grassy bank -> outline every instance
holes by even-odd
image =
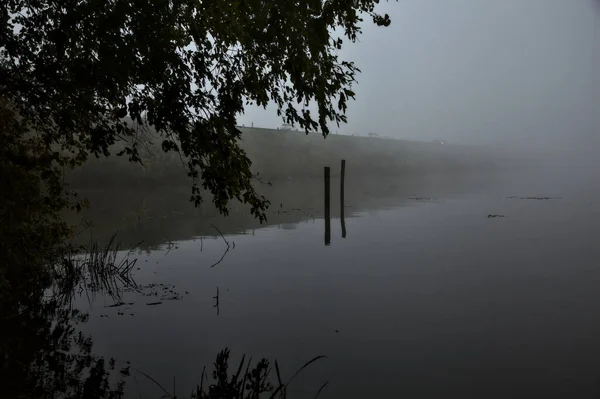
[[[243,133],[240,144],[252,161],[252,170],[266,181],[318,177],[322,176],[324,166],[333,166],[332,175],[337,176],[340,159],[346,159],[348,172],[355,176],[413,175],[443,171],[461,171],[494,167],[494,162],[487,150],[478,147],[406,141],[392,139],[337,135],[330,135],[326,139],[319,134],[306,134],[302,132],[254,128],[241,128]],[[160,139],[150,137],[149,142],[141,151],[144,166],[130,164],[125,157],[95,158],[89,160],[83,167],[68,173],[67,180],[77,187],[99,187],[118,184],[173,184],[188,183],[188,177],[178,153],[162,153]]]
[[[456,171],[493,165],[483,149],[472,147],[421,142],[406,141],[386,138],[351,136],[345,135],[330,135],[325,139],[319,134],[306,135],[302,132],[243,128],[242,145],[253,162],[253,170],[274,179],[298,176],[321,177],[323,172],[323,166],[332,166],[332,175],[336,176],[339,172],[338,166],[341,159],[346,159],[349,172],[356,176],[374,175],[379,176],[405,174],[416,174],[451,170]]]

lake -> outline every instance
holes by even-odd
[[[284,379],[317,354],[328,356],[304,370],[289,388],[289,398],[312,398],[324,382],[329,381],[320,398],[353,398],[376,397],[419,398],[459,397],[468,398],[597,397],[600,393],[600,211],[600,181],[589,169],[560,167],[465,175],[443,175],[354,181],[350,172],[346,180],[345,239],[341,237],[339,181],[332,180],[331,245],[324,244],[323,181],[277,182],[263,189],[272,201],[268,224],[261,226],[237,206],[227,220],[210,211],[193,209],[186,201],[190,188],[125,189],[85,192],[93,206],[83,215],[94,224],[93,236],[104,242],[115,230],[126,249],[140,242],[132,257],[138,258],[133,275],[141,289],[125,292],[118,308],[110,296],[79,297],[77,305],[91,316],[81,328],[93,338],[95,353],[132,364],[132,375],[127,382],[127,397],[160,397],[163,392],[136,368],[185,398],[200,380],[203,366],[210,367],[218,351],[227,346],[233,353],[232,369],[243,354],[277,360]],[[87,231],[78,238],[83,242],[90,238]]]

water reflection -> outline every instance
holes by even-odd
[[[342,159],[341,163],[340,186],[340,218],[342,234],[342,238],[346,238],[347,233],[346,229],[345,218],[345,171],[346,161]]]
[[[125,293],[124,317],[99,300],[89,309],[92,315],[105,314],[111,317],[91,317],[84,329],[94,334],[100,354],[126,356],[163,384],[177,377],[178,387],[191,387],[199,381],[198,364],[208,364],[219,349],[229,346],[237,355],[246,352],[278,359],[286,376],[294,373],[293,368],[311,355],[328,354],[328,361],[311,368],[290,397],[312,398],[324,379],[331,380],[323,398],[405,397],[573,397],[578,388],[591,395],[599,374],[594,362],[600,353],[600,323],[588,315],[598,313],[598,249],[599,225],[592,222],[597,215],[600,189],[594,179],[543,173],[539,175],[463,180],[449,177],[412,185],[401,180],[383,186],[381,180],[354,192],[348,187],[346,199],[353,215],[347,219],[349,234],[345,240],[340,239],[341,223],[332,223],[332,246],[323,246],[324,218],[295,215],[300,221],[293,230],[277,228],[291,222],[291,217],[259,229],[236,220],[229,231],[248,228],[248,234],[228,234],[225,225],[213,220],[231,247],[222,263],[210,269],[228,247],[216,229],[198,222],[194,227],[208,235],[203,238],[170,241],[179,248],[138,254],[141,270],[136,272],[138,286],[163,283],[184,294],[178,302],[151,298],[161,304],[149,307],[146,298]],[[296,204],[275,204],[272,214],[299,208],[298,203],[314,197],[315,207],[323,208],[323,181],[317,181],[314,195],[296,191]],[[140,387],[145,397],[160,396],[150,387]]]
[[[223,234],[254,234],[254,229],[275,226],[290,228],[299,223],[323,218],[323,180],[301,180],[289,182],[274,182],[272,186],[262,185],[259,189],[272,201],[267,223],[262,225],[251,216],[245,206],[236,203],[232,205],[229,218],[222,217],[208,201],[198,210],[188,202],[189,186],[143,188],[129,188],[94,190],[84,190],[80,192],[90,200],[91,207],[81,215],[68,215],[70,222],[81,224],[80,234],[77,239],[77,244],[86,244],[91,236],[105,244],[118,229],[121,243],[125,248],[130,248],[142,241],[139,247],[145,250],[155,249],[162,245],[195,237],[219,236],[213,226],[217,226]],[[355,217],[365,211],[413,205],[417,200],[411,198],[427,196],[439,200],[465,190],[480,190],[492,183],[489,175],[459,174],[447,174],[438,176],[420,177],[400,177],[381,179],[354,179],[346,175],[343,209],[340,201],[331,201],[331,215],[340,215],[343,236],[346,229],[346,219]],[[339,179],[331,178],[331,187],[341,187]],[[90,223],[94,228],[88,229]]]
[[[0,374],[2,378],[1,397],[12,398],[89,398],[110,399],[122,397],[125,379],[129,374],[129,364],[98,356],[93,353],[92,337],[81,332],[80,325],[88,321],[89,315],[65,304],[65,298],[70,297],[70,292],[58,292],[50,295],[46,289],[46,294],[33,292],[19,297],[4,298],[0,306]]]
[[[0,303],[2,371],[8,382],[1,393],[11,397],[50,397],[49,391],[68,398],[117,398],[124,392],[131,397],[154,397],[157,388],[150,378],[122,387],[131,365],[160,382],[176,380],[186,390],[205,380],[200,371],[223,346],[282,360],[281,374],[294,375],[295,367],[314,355],[326,353],[331,361],[310,370],[290,397],[314,397],[324,378],[333,380],[324,397],[343,398],[390,394],[417,397],[481,397],[493,390],[497,397],[572,396],[577,387],[594,394],[598,371],[593,361],[600,353],[600,324],[590,315],[600,311],[597,290],[598,224],[591,223],[598,214],[599,188],[597,178],[540,174],[519,176],[442,175],[418,179],[347,181],[345,196],[331,203],[331,215],[340,215],[340,224],[330,223],[330,246],[323,246],[324,213],[323,181],[292,182],[267,188],[274,204],[268,225],[260,226],[239,206],[227,220],[207,208],[196,210],[186,203],[187,188],[172,187],[145,191],[91,193],[92,207],[86,216],[95,225],[91,235],[109,244],[88,245],[91,254],[66,260],[68,278],[60,278],[62,285]],[[218,370],[208,392],[239,386],[239,378],[221,378]],[[269,363],[252,363],[260,375],[267,375]],[[345,235],[345,216],[351,233],[345,240],[335,238]],[[112,251],[118,241],[127,244],[124,251]],[[233,365],[244,364],[244,356],[231,359]],[[229,358],[229,351],[222,351],[217,363]],[[162,392],[175,396],[175,387]],[[89,241],[89,231],[80,237]]]
[[[186,202],[188,187],[166,187],[151,190],[89,191],[82,193],[90,199],[92,205],[84,217],[93,224],[92,238],[111,243],[114,231],[119,230],[117,239],[125,248],[138,246],[134,253],[142,270],[135,267],[138,280],[134,289],[125,289],[122,297],[99,301],[88,305],[88,311],[97,314],[104,322],[100,325],[97,318],[83,329],[102,338],[102,353],[125,353],[136,354],[136,365],[150,365],[148,372],[164,379],[172,375],[181,376],[186,386],[195,380],[189,376],[196,371],[188,362],[186,371],[156,369],[154,360],[137,358],[138,351],[129,346],[134,338],[118,339],[118,334],[133,335],[140,346],[151,337],[159,338],[160,345],[167,345],[172,339],[171,335],[147,324],[150,316],[170,326],[166,313],[193,315],[199,312],[198,303],[207,300],[212,314],[227,321],[240,310],[231,304],[232,297],[240,295],[239,288],[232,292],[230,283],[202,277],[194,284],[178,280],[179,272],[175,273],[173,267],[187,264],[189,255],[194,268],[222,270],[227,273],[245,257],[250,263],[245,273],[264,275],[257,263],[261,258],[248,252],[248,241],[241,238],[247,234],[249,239],[258,234],[256,228],[261,227],[261,237],[272,226],[299,237],[306,233],[297,231],[303,222],[321,226],[325,212],[323,201],[323,181],[309,180],[281,183],[263,187],[273,204],[267,224],[262,226],[249,216],[245,208],[234,204],[230,218],[222,218],[210,207],[195,209]],[[420,204],[426,196],[439,201],[460,192],[482,190],[491,182],[490,176],[464,175],[450,174],[417,179],[405,178],[354,181],[348,178],[343,195],[341,180],[331,180],[331,186],[340,188],[340,199],[331,203],[331,215],[340,215],[341,237],[347,236],[346,220],[379,210]],[[202,358],[206,362],[219,347],[227,346],[227,341],[217,345],[204,344],[209,350]],[[220,329],[219,324],[203,313],[204,327]],[[274,281],[248,282],[250,287],[279,286]],[[153,392],[150,384],[136,383],[136,388],[148,393]],[[121,349],[115,348],[111,341],[128,342],[127,346]],[[272,248],[264,249],[265,252],[282,253],[277,244]],[[80,235],[80,240],[89,240],[90,230]],[[235,251],[236,240],[244,246],[242,252]],[[173,300],[184,302],[175,308],[169,304]],[[248,350],[260,353],[260,349],[249,345]],[[160,349],[159,354],[164,358],[167,354]],[[150,252],[160,247],[162,252]],[[266,267],[272,267],[271,261],[267,261]],[[133,326],[128,320],[138,320]],[[139,331],[145,331],[144,336],[140,338]],[[175,364],[165,358],[165,364]],[[294,364],[293,359],[287,359],[289,364]],[[358,232],[354,237],[360,239]]]
[[[325,223],[324,240],[326,246],[330,245],[331,239],[331,229],[330,206],[330,168],[325,166],[324,171],[324,219]]]

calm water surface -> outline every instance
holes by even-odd
[[[112,309],[113,299],[98,296],[91,304],[82,298],[79,305],[92,314],[84,329],[93,336],[96,353],[128,362],[170,388],[176,376],[176,394],[186,396],[199,380],[203,365],[210,366],[218,350],[228,346],[237,360],[243,353],[277,360],[288,377],[306,361],[319,354],[329,357],[310,368],[290,386],[290,397],[312,397],[323,382],[330,381],[321,398],[407,397],[411,398],[599,397],[600,385],[600,183],[589,170],[563,168],[460,178],[441,176],[419,180],[398,178],[391,182],[347,182],[347,237],[342,239],[336,191],[332,195],[334,205],[330,246],[324,246],[324,222],[318,211],[322,200],[321,182],[303,183],[314,187],[313,191],[291,184],[281,189],[286,202],[272,204],[272,224],[261,228],[249,220],[223,222],[226,238],[232,247],[217,266],[209,267],[221,258],[227,245],[209,224],[220,220],[177,211],[150,222],[129,209],[125,218],[115,206],[102,208],[101,194],[97,194],[96,228],[120,229],[131,243],[151,237],[152,245],[137,253],[136,279],[139,285],[158,284],[154,295],[127,293],[123,300],[134,304]],[[130,397],[160,397],[161,391],[145,378],[134,372],[127,385]],[[181,296],[180,300],[163,299],[161,305],[146,305],[170,296]],[[214,308],[217,286],[219,290],[219,309]],[[533,196],[551,199],[520,199]]]

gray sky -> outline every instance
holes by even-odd
[[[598,92],[600,69],[600,0],[402,0],[392,1],[380,3],[379,11],[390,13],[393,24],[387,28],[378,28],[368,21],[358,44],[346,45],[341,54],[342,58],[355,61],[363,73],[358,76],[357,100],[348,107],[348,124],[332,131],[365,134],[371,131],[392,137],[425,140],[441,138],[452,141],[479,144],[529,143],[539,140],[552,145],[575,141],[583,143],[597,136],[600,107]],[[273,106],[265,110],[253,108],[240,117],[239,124],[274,127],[282,125]]]

